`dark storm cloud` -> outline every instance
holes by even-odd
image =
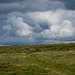
[[[23,0],[0,0],[0,3],[9,3],[14,2],[25,1]]]
[[[57,1],[60,1],[63,2],[66,8],[66,9],[69,9],[69,10],[75,10],[75,0],[57,0]],[[56,1],[56,0],[55,0]]]
[[[19,11],[23,11],[24,9],[24,7],[19,3],[1,3],[0,6],[0,14],[11,13],[9,12]]]
[[[75,0],[0,0],[0,14],[3,14],[12,12],[16,11],[23,12],[27,12],[32,11],[30,12],[37,11],[44,11],[58,9],[56,8],[61,8],[65,7],[66,9],[75,10]]]
[[[60,7],[60,8],[63,8],[64,7],[63,4],[52,0],[48,1],[50,0],[4,0],[0,1],[0,13],[3,14],[12,12],[16,11],[23,12],[27,12],[40,11],[48,11],[46,10],[56,9]],[[61,5],[62,6],[60,6],[60,5]]]

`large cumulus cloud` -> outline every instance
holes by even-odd
[[[75,21],[74,23],[75,16],[74,18],[75,14],[75,11],[67,10],[59,10],[61,9],[54,11],[43,11],[45,12],[41,11],[35,12],[24,13],[24,14],[17,12],[9,13],[11,14],[7,15],[7,19],[5,20],[5,24],[7,24],[2,26],[2,31],[4,32],[0,38],[1,41],[0,42],[2,44],[40,44],[47,43],[50,39],[50,43],[52,43],[52,41],[56,43],[60,43],[74,40],[75,36]]]
[[[69,37],[67,38],[74,36],[75,28],[74,21],[73,20],[75,19],[74,15],[75,17],[75,11],[62,10],[58,10],[56,11],[52,12],[54,11],[40,12],[36,12],[30,13],[28,14],[30,18],[36,22],[37,23],[41,23],[46,22],[48,26],[48,29],[46,29],[40,33],[42,34],[44,38],[51,38],[51,39],[55,38],[53,39],[58,38],[62,38],[60,39],[65,38]]]

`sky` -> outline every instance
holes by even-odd
[[[0,46],[11,45],[26,45],[43,44],[51,44],[66,43],[75,42],[75,0],[0,0]]]

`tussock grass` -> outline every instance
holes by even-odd
[[[73,43],[69,44],[62,44],[46,45],[37,45],[21,46],[6,46],[0,47],[0,75],[75,75],[75,44]]]

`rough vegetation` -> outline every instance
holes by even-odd
[[[35,45],[19,46],[1,46],[0,49],[0,75],[75,75],[75,43],[72,43],[68,44],[62,44],[46,45]]]

